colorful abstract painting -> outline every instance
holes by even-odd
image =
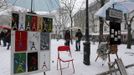
[[[26,53],[15,53],[14,56],[14,72],[15,74],[20,73],[26,72]]]
[[[45,32],[52,32],[52,22],[53,24],[52,18],[48,18],[44,17],[43,20],[42,31]]]

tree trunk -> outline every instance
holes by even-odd
[[[104,21],[102,17],[99,17],[100,26],[99,27],[99,43],[102,42],[103,38],[103,31]],[[101,7],[103,7],[105,3],[105,0],[101,0],[100,3],[101,3]]]
[[[132,37],[131,32],[131,24],[128,24],[128,30],[127,41],[128,39],[127,44],[127,48],[130,49],[131,49],[131,41]]]
[[[72,15],[71,14],[72,12],[70,10],[70,14],[71,26],[71,32],[70,30],[71,38],[71,44],[73,44],[73,40],[72,42],[73,36],[73,30],[72,32],[73,22]]]
[[[100,24],[99,29],[99,43],[103,41],[103,28],[104,22],[103,18],[99,17]]]

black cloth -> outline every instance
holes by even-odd
[[[77,36],[76,45],[76,51],[80,51],[80,42],[83,35],[82,34],[80,30],[78,30],[75,35],[76,38]]]
[[[79,38],[77,39],[80,40],[81,40],[82,36],[83,36],[81,32],[82,31],[78,31],[78,33],[77,31],[75,37]]]
[[[70,38],[71,40],[70,35],[70,31],[68,30],[66,30],[64,36],[65,41],[65,45],[69,46],[70,44]]]
[[[64,37],[65,40],[70,40],[70,31],[68,30],[66,30]]]
[[[8,51],[11,44],[11,30],[8,30],[6,34],[6,42],[8,43],[7,48]]]
[[[10,43],[11,39],[11,31],[9,30],[6,34],[6,42]]]

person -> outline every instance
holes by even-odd
[[[83,35],[80,29],[79,28],[75,35],[76,39],[76,51],[80,51],[80,42]]]
[[[6,33],[6,42],[8,43],[7,48],[8,51],[11,44],[11,30],[8,30]]]
[[[2,36],[1,35],[1,31],[0,33],[0,46],[1,44]]]
[[[6,32],[2,30],[1,34],[1,38],[3,42],[3,47],[6,47],[6,37],[5,39]]]
[[[70,39],[71,41],[70,35],[70,31],[68,30],[66,30],[64,35],[65,43],[66,46],[70,46]]]

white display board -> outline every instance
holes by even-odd
[[[44,72],[50,70],[50,32],[52,32],[52,19],[50,18],[43,17],[35,14],[23,13],[13,12],[12,15],[12,23],[11,40],[11,71],[11,75],[28,75],[33,73]]]

